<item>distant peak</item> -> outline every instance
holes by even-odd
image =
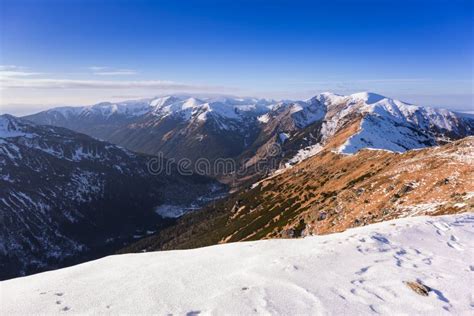
[[[380,101],[387,98],[387,97],[375,93],[369,92],[358,92],[360,93],[355,93],[350,95],[351,98],[355,100],[361,100],[365,102],[367,104],[372,104]]]
[[[193,97],[189,97],[183,104],[183,108],[191,108],[196,107],[203,104],[204,102],[201,100]]]
[[[345,96],[337,94],[330,92],[323,92],[308,100],[307,102],[313,103],[316,100],[325,104],[330,103],[336,103],[340,101],[345,98]]]
[[[343,95],[337,94],[329,91],[325,91],[325,92],[320,93],[320,95],[325,96],[330,96],[343,97]]]
[[[10,114],[1,114],[0,117],[2,119],[15,120],[18,119],[14,116]]]
[[[3,129],[4,128],[7,126],[15,126],[15,128],[18,124],[22,124],[24,125],[26,124],[31,125],[31,123],[22,119],[17,117],[10,114],[4,114],[0,115],[0,126],[1,124]]]
[[[158,97],[153,99],[150,103],[150,105],[156,107],[156,108],[160,108],[170,104],[176,102],[180,100],[178,97],[172,95],[168,95],[170,96]]]

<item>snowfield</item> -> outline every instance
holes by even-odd
[[[447,216],[406,218],[353,229],[342,233],[288,240],[270,240],[229,244],[191,250],[161,252],[112,256],[72,267],[6,281],[0,283],[0,315],[54,314],[169,314],[186,315],[209,314],[282,314],[286,315],[367,314],[443,314],[472,315],[474,311],[473,284],[474,278],[474,213]],[[427,296],[419,295],[403,282],[420,282],[430,288]]]

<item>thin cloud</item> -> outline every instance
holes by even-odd
[[[32,72],[14,71],[0,71],[0,80],[1,78],[18,77],[24,77],[31,76],[40,75],[43,73]]]
[[[101,80],[86,80],[64,79],[54,79],[40,78],[36,79],[12,78],[0,78],[1,86],[5,88],[23,88],[46,89],[132,89],[137,88],[163,90],[182,90],[203,91],[228,90],[228,88],[222,87],[202,85],[197,85],[181,83],[171,81],[153,80],[123,81]]]
[[[89,67],[88,68],[88,69],[95,72],[98,71],[102,71],[108,69],[108,67],[100,66],[91,66]]]
[[[294,84],[299,85],[297,84],[312,85],[316,84],[319,85],[329,85],[340,84],[363,83],[406,83],[427,82],[432,81],[432,79],[422,78],[393,78],[389,79],[367,79],[345,80],[337,80],[315,81],[300,81],[290,82],[290,84]]]
[[[0,79],[2,78],[15,77],[20,77],[31,76],[40,75],[41,73],[36,72],[32,72],[24,71],[28,68],[14,65],[0,65]]]
[[[421,84],[441,82],[445,80],[438,80],[427,78],[389,78],[385,79],[383,78],[381,79],[367,79],[345,80],[337,80],[315,81],[296,81],[290,82],[287,84],[298,85],[337,85],[366,84],[364,83],[375,84],[382,84],[393,83],[391,84],[417,83]],[[455,82],[472,82],[472,80],[464,79],[450,79],[444,81]]]
[[[24,67],[22,67],[14,65],[0,65],[0,71],[14,71],[22,69],[24,69]]]
[[[104,76],[111,76],[130,75],[136,75],[138,71],[131,69],[120,69],[111,67],[99,66],[92,66],[87,68],[92,71],[93,75]]]
[[[132,70],[125,69],[122,69],[120,70],[111,71],[95,72],[94,75],[106,76],[123,75],[136,75],[137,73],[136,71]]]

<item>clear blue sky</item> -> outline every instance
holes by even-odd
[[[473,107],[473,0],[417,1],[389,0],[367,1],[205,1],[96,1],[76,0],[44,1],[0,0],[0,30],[1,34],[0,73],[1,95],[0,106],[11,111],[14,106],[20,112],[31,106],[92,103],[100,101],[152,96],[174,91],[212,92],[280,98],[305,98],[322,91],[332,91],[346,94],[362,90],[369,90],[416,103],[469,110]]]

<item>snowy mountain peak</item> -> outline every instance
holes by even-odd
[[[150,106],[154,107],[157,109],[165,107],[177,102],[182,101],[182,99],[175,96],[170,96],[172,95],[169,96],[159,97],[151,100],[150,102]]]
[[[367,104],[373,104],[378,102],[384,99],[387,99],[387,97],[371,92],[360,92],[358,93],[354,93],[349,96],[352,100],[357,101],[362,101]]]
[[[247,149],[260,131],[271,139],[271,133],[277,133],[301,130],[308,127],[316,129],[304,141],[304,148],[311,145],[324,146],[334,136],[349,126],[353,126],[353,130],[344,137],[350,136],[340,151],[346,153],[353,153],[363,148],[383,149],[403,152],[407,150],[440,144],[474,134],[474,119],[448,111],[413,105],[371,92],[361,92],[346,96],[328,92],[323,92],[306,101],[279,101],[246,97],[173,95],[150,99],[112,103],[102,103],[89,107],[75,108],[71,107],[55,109],[27,117],[27,119],[40,124],[61,126],[108,140],[137,151],[152,152],[156,146],[170,146],[170,152],[177,152],[176,146],[167,139],[178,137],[194,139],[190,130],[206,129],[197,134],[206,135],[209,142],[213,137],[220,139],[224,130],[229,137],[229,141],[220,141],[224,151],[236,146],[241,150]],[[153,128],[161,137],[152,136],[147,129],[141,129],[141,126]],[[190,150],[188,146],[179,150],[189,155]],[[130,138],[129,130],[136,131],[136,135]],[[197,148],[206,144],[200,140]],[[359,129],[355,131],[354,124],[359,124]],[[147,139],[147,146],[143,145],[143,139]]]
[[[347,141],[339,150],[345,153],[354,153],[361,149],[366,148],[384,149],[397,152],[403,152],[407,150],[442,144],[449,141],[454,135],[454,139],[474,134],[474,121],[457,115],[451,111],[413,105],[397,100],[385,97],[374,93],[363,92],[350,95],[345,108],[334,120],[342,122],[346,121],[345,117],[350,117],[356,114],[363,116],[358,132],[350,137]]]
[[[298,127],[302,128],[322,119],[323,119],[326,113],[326,106],[317,100],[312,99],[310,102],[296,102],[290,105],[290,112],[294,118],[295,122]]]
[[[317,95],[306,101],[306,102],[311,103],[317,101],[321,102],[321,103],[326,105],[336,103],[338,103],[342,101],[347,97],[345,96],[329,92],[324,92]]]
[[[192,97],[188,99],[183,103],[182,109],[190,108],[194,108],[199,106],[203,104],[205,102],[201,100],[193,97]]]

